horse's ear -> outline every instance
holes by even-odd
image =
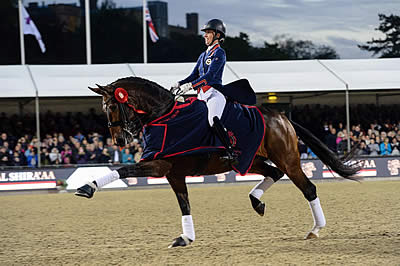
[[[103,96],[106,96],[110,94],[108,93],[106,88],[100,85],[96,84],[97,88],[88,87],[90,90],[97,94],[99,94]]]

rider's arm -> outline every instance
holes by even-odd
[[[201,87],[209,84],[212,80],[216,78],[215,76],[219,70],[223,67],[224,67],[226,60],[226,56],[224,50],[220,49],[217,49],[215,53],[211,60],[212,60],[209,68],[208,69],[207,73],[193,81],[192,80],[192,85],[195,90],[199,87]]]
[[[191,74],[186,78],[178,82],[180,86],[181,85],[182,85],[186,83],[191,82],[199,77],[199,73],[198,69],[200,64],[200,61],[201,55],[198,59],[196,64]]]

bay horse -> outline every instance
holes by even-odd
[[[360,170],[359,166],[345,163],[352,157],[341,159],[309,131],[298,124],[288,119],[285,115],[263,107],[261,112],[265,121],[265,135],[249,171],[251,173],[263,175],[264,179],[252,189],[249,195],[252,207],[259,215],[263,216],[265,211],[265,204],[259,199],[265,191],[285,174],[300,190],[309,203],[314,223],[313,227],[306,235],[305,239],[317,238],[319,230],[325,226],[325,219],[316,190],[316,186],[307,178],[301,168],[298,147],[298,135],[310,149],[311,148],[321,161],[334,171],[344,178],[353,179],[353,175]],[[223,151],[217,151],[198,154],[177,156],[140,162],[129,166],[124,166],[77,189],[76,195],[91,198],[96,190],[111,182],[120,178],[135,177],[166,177],[176,195],[182,215],[182,224],[183,234],[173,240],[169,247],[186,246],[195,240],[195,235],[185,176],[213,175],[230,171],[234,168],[222,159]],[[107,115],[109,128],[113,141],[120,146],[124,146],[143,130],[144,126],[167,113],[172,109],[175,104],[174,95],[156,83],[139,77],[130,77],[117,80],[106,86],[97,85],[97,88],[88,88],[102,96],[103,104],[103,110]],[[268,164],[269,159],[275,166]]]

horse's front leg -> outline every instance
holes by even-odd
[[[164,160],[153,160],[155,161],[141,162],[135,164],[123,167],[117,170],[114,170],[107,174],[92,181],[77,189],[75,195],[84,197],[88,198],[92,198],[95,192],[100,188],[116,180],[125,178],[130,177],[161,177],[166,176],[171,168],[172,164]]]
[[[167,178],[170,184],[176,195],[182,214],[182,227],[183,233],[179,237],[175,238],[169,248],[181,246],[186,246],[192,243],[195,239],[195,234],[192,216],[190,213],[190,206],[185,178],[185,176],[168,176],[167,174]]]

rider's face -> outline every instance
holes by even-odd
[[[206,30],[204,33],[205,44],[208,46],[212,44],[212,41],[214,37],[215,33],[213,30]]]

